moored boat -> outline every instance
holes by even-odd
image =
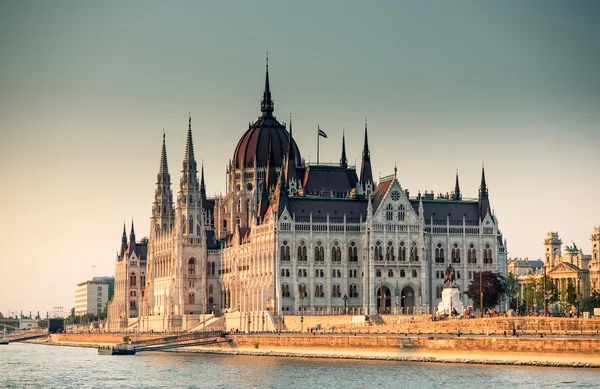
[[[98,350],[98,354],[101,355],[135,355],[136,353],[136,349],[132,347],[117,345],[115,346],[99,346]]]

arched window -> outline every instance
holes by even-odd
[[[334,242],[334,246],[332,248],[331,256],[331,260],[334,262],[341,262],[341,249],[338,244],[338,242]]]
[[[307,261],[307,249],[303,241],[301,241],[298,247],[297,260],[300,261]]]
[[[213,284],[209,285],[209,294],[213,294],[213,285],[211,285]]]
[[[377,260],[382,261],[383,259],[383,253],[380,240],[376,242],[375,252],[375,256],[374,260]]]
[[[358,286],[354,284],[351,284],[349,287],[349,297],[352,298],[357,298],[359,297],[358,290]]]
[[[136,277],[135,273],[132,272],[130,276],[130,286],[135,287],[136,285]]]
[[[388,272],[388,277],[393,277],[394,275],[393,269],[389,269]]]
[[[334,284],[332,288],[332,296],[330,297],[341,297],[341,288],[339,284]]]
[[[389,244],[388,245],[386,251],[386,261],[395,261],[395,256],[393,244],[391,241],[387,243]]]
[[[438,243],[436,248],[435,251],[435,263],[444,263],[445,261],[444,254],[444,250],[441,243]]]
[[[476,264],[477,262],[477,257],[475,248],[473,243],[472,242],[469,246],[467,253],[468,259],[468,263],[471,264]]]
[[[299,296],[297,297],[303,298],[307,296],[307,289],[305,284],[299,284],[298,287]]]
[[[348,249],[348,260],[351,262],[356,262],[358,261],[357,248],[355,242],[351,242],[350,245],[350,247]]]
[[[195,294],[193,293],[189,293],[188,298],[188,303],[191,304],[195,304]]]
[[[452,263],[456,264],[460,264],[461,263],[460,254],[460,249],[459,249],[457,244],[456,243],[453,245],[452,252]]]
[[[390,204],[388,204],[386,208],[386,220],[388,221],[392,221],[393,219],[393,206]]]
[[[287,246],[287,241],[284,241],[282,247],[281,245],[280,255],[281,261],[290,261],[290,249],[288,245]]]
[[[486,244],[483,252],[484,256],[484,264],[491,264],[493,263],[492,256],[492,251],[489,244]]]
[[[188,261],[188,274],[191,275],[195,275],[196,273],[196,261],[194,258],[190,258]]]
[[[317,261],[324,261],[324,248],[321,243],[320,240],[315,247],[314,260]]]
[[[208,302],[208,304],[212,306],[214,304],[214,300],[213,297],[209,297]]]
[[[324,297],[324,286],[321,284],[317,284],[315,290],[315,297],[320,298]]]
[[[226,230],[227,228],[227,220],[223,220],[223,230]]]
[[[418,262],[419,260],[418,250],[416,242],[413,241],[411,245],[410,260],[412,262]]]
[[[398,209],[398,221],[404,221],[405,219],[405,208],[403,204],[400,204],[400,205]]]
[[[211,274],[214,275],[215,275],[215,262],[212,262],[211,265]]]
[[[406,249],[404,241],[400,242],[399,253],[398,260],[403,262],[406,261]]]
[[[282,284],[281,289],[281,295],[283,298],[290,297],[290,292],[289,285],[287,284]]]
[[[189,221],[189,234],[194,234],[194,225],[193,216],[190,216]]]
[[[236,225],[239,229],[241,226],[241,221],[239,217],[236,217],[235,221],[236,223]]]

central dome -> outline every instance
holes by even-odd
[[[266,167],[269,157],[269,143],[271,142],[272,155],[274,166],[279,167],[283,165],[288,148],[290,139],[290,135],[284,126],[276,120],[273,115],[274,105],[271,95],[269,82],[268,63],[267,61],[265,87],[261,104],[262,115],[256,122],[252,124],[239,141],[234,153],[233,160],[234,169],[247,168],[253,168],[256,161],[256,167]],[[295,156],[296,164],[300,166],[301,158],[300,153],[295,141],[292,140],[292,146]]]
[[[256,159],[256,167],[266,167],[268,162],[269,142],[271,138],[272,156],[275,166],[282,166],[284,162],[287,153],[290,136],[288,132],[283,125],[278,122],[273,116],[266,115],[261,117],[253,124],[250,127],[241,138],[235,150],[233,158],[233,164],[235,169],[246,168],[253,168]],[[295,141],[292,138],[292,143],[296,164],[299,165],[301,160],[300,152]]]

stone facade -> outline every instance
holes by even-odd
[[[137,284],[140,294],[137,316],[127,315],[138,320],[138,329],[176,330],[192,316],[210,313],[235,313],[240,317],[266,317],[277,324],[283,315],[338,314],[346,310],[362,314],[431,312],[441,299],[444,272],[451,263],[457,274],[456,287],[464,291],[475,273],[482,269],[507,274],[506,246],[491,207],[483,168],[478,198],[463,198],[457,175],[453,192],[436,196],[427,192],[411,196],[395,174],[373,181],[366,121],[360,177],[354,166],[349,166],[343,137],[340,164],[305,164],[293,139],[291,121],[289,127],[275,119],[267,69],[261,114],[242,136],[227,167],[227,189],[225,194],[212,199],[207,198],[203,170],[198,182],[190,119],[180,187],[174,204],[167,162],[166,143],[164,135],[151,220],[146,267],[138,269],[140,276],[145,270],[146,282]],[[127,273],[117,265],[117,279],[122,281]],[[119,319],[116,307],[111,313],[111,319]],[[471,304],[465,294],[463,304]]]

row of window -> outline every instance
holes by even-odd
[[[386,250],[385,257],[385,261],[396,261],[397,257],[398,261],[405,262],[407,259],[407,251],[403,241],[398,251],[398,258],[396,255],[395,248],[392,246],[390,241]],[[410,256],[409,258],[411,262],[418,262],[419,260],[418,249],[414,241],[410,250]],[[379,244],[374,248],[374,260],[379,261],[384,261],[383,247]]]
[[[188,304],[196,304],[195,299],[195,293],[192,292],[188,294]],[[214,299],[213,297],[209,297],[207,301],[207,302],[210,307],[213,303],[214,305]],[[212,285],[211,286],[212,288]]]
[[[359,297],[358,290],[358,285],[354,284],[350,284],[348,288],[347,296],[350,298],[355,298]],[[315,285],[314,297],[319,298],[324,298],[325,296],[324,287],[323,283]],[[341,286],[338,284],[333,284],[331,291],[331,297],[336,298],[342,297]],[[291,297],[290,285],[286,284],[281,284],[281,298],[287,298]],[[298,287],[298,296],[301,298],[308,297],[306,284],[299,284]]]
[[[477,258],[476,249],[474,248],[474,244],[470,244],[469,248],[467,250],[467,263],[472,264],[477,264]],[[445,263],[445,253],[441,243],[438,243],[435,252],[435,263]],[[457,244],[454,244],[451,253],[451,262],[454,264],[460,264],[461,260],[460,249]],[[486,244],[483,253],[483,264],[493,264],[492,254],[492,250],[489,244]]]
[[[394,208],[391,204],[388,204],[386,208],[386,220],[389,221],[393,221],[394,219],[394,213],[396,213],[397,217],[397,221],[404,221],[405,219],[405,206],[401,203],[396,211]],[[394,192],[395,195],[398,192]],[[397,200],[393,198],[395,202]]]
[[[341,269],[331,269],[331,278],[342,278],[342,273]],[[306,268],[300,268],[302,269],[297,269],[297,273],[299,278],[305,278],[309,276]],[[315,278],[325,278],[325,273],[324,269],[315,269]],[[281,277],[284,278],[290,277],[291,275],[290,269],[282,268],[281,271]],[[348,272],[348,278],[357,278],[357,269],[350,269]]]
[[[406,270],[404,269],[400,269],[399,272],[399,277],[403,278],[406,277]],[[411,274],[413,278],[419,277],[418,276],[418,272],[416,269],[412,269]],[[388,269],[388,277],[394,277],[395,273],[393,269]],[[376,269],[376,277],[381,277],[383,273],[381,269]]]

